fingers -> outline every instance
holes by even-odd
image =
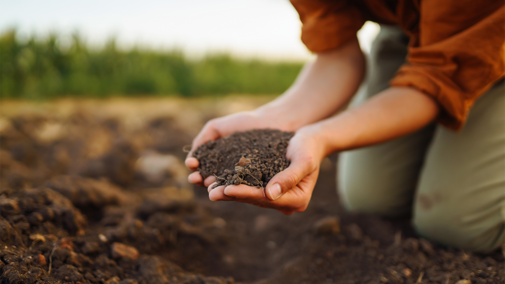
[[[193,141],[191,151],[189,152],[185,161],[185,165],[191,170],[195,172],[197,171],[199,166],[199,160],[192,156],[194,150],[199,146],[205,142],[211,140],[215,140],[220,137],[219,132],[215,129],[213,121],[209,121],[204,127]],[[189,182],[197,185],[204,186],[202,185],[209,186],[203,180],[200,174],[196,175],[191,174],[188,178]],[[210,181],[211,183],[215,181]]]
[[[196,172],[199,166],[199,161],[193,156],[193,152],[195,151],[197,147],[210,140],[215,140],[220,138],[220,134],[214,127],[215,122],[209,121],[204,127],[193,141],[191,150],[186,157],[185,164],[189,169]]]
[[[216,123],[212,120],[206,124],[194,140],[193,140],[191,152],[192,151],[196,150],[197,147],[210,140],[216,140],[221,137],[221,136],[218,130],[217,130],[214,125]]]
[[[265,208],[272,208],[286,215],[291,215],[295,212],[301,212],[305,210],[306,206],[306,202],[297,197],[293,190],[286,194],[281,199],[274,201],[269,200],[265,195],[263,188],[260,188],[243,185],[238,185],[220,186],[213,188],[214,184],[212,184],[208,187],[209,195],[209,199],[213,201],[234,201],[251,204],[257,206]]]
[[[315,170],[314,161],[312,157],[302,157],[291,160],[291,164],[288,168],[274,176],[270,181],[267,186],[265,192],[266,196],[271,200],[276,200],[288,191],[293,188],[305,177],[311,173]]]
[[[264,188],[261,188],[244,185],[229,185],[224,189],[224,193],[226,196],[233,197],[239,199],[264,199],[265,195]]]
[[[185,163],[188,168],[195,172],[188,176],[188,181],[193,184],[201,186],[208,186],[215,182],[216,178],[212,176],[208,177],[204,180],[203,179],[199,172],[197,172],[199,165],[199,160],[192,156],[193,151],[199,146],[205,142],[211,140],[215,140],[220,138],[219,132],[215,129],[213,121],[209,121],[204,127],[193,141],[191,150],[186,158]]]
[[[216,188],[213,182],[212,185],[211,183],[208,187],[207,185],[207,190],[209,193],[214,189]]]
[[[225,196],[232,197],[236,201],[247,203],[266,208],[272,208],[277,210],[283,213],[283,214],[290,215],[294,213],[294,208],[291,206],[297,206],[297,201],[292,198],[287,196],[287,200],[282,200],[272,201],[266,197],[265,193],[264,188],[261,188],[244,185],[230,185],[225,187],[224,192]]]
[[[192,172],[188,177],[188,181],[193,184],[201,186],[203,186],[203,178],[200,174],[199,172]]]
[[[286,215],[291,215],[296,211],[293,205],[297,207],[297,201],[290,197],[287,197],[287,200],[282,200],[272,201],[268,199],[265,195],[264,189],[260,188],[243,185],[231,185],[225,187],[223,193],[227,196],[231,198],[235,201],[246,203],[265,208],[272,208]]]
[[[212,184],[208,187],[209,195],[209,199],[212,201],[229,201],[234,200],[234,198],[227,196],[224,193],[225,186],[220,186],[213,188],[214,184]]]
[[[207,187],[208,187],[215,182],[216,182],[216,177],[214,176],[210,176],[205,179],[203,184]]]
[[[192,172],[188,177],[188,181],[191,183],[196,185],[208,187],[209,186],[216,181],[216,177],[214,176],[210,176],[208,177],[204,180],[200,173],[198,172]]]
[[[185,161],[186,166],[190,169],[190,170],[195,171],[197,170],[199,166],[199,162],[196,158],[192,157],[188,157]],[[191,155],[191,152],[190,153]]]
[[[286,210],[278,209],[278,211],[286,215],[291,215],[295,212],[291,210]]]

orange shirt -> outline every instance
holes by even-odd
[[[290,0],[298,12],[303,25],[302,30],[302,41],[312,53],[336,48],[356,37],[356,33],[367,20],[383,24],[399,25],[410,38],[407,63],[402,66],[390,83],[393,86],[411,86],[435,98],[443,110],[438,121],[451,129],[461,129],[475,100],[505,75],[505,2],[488,0],[421,0]]]

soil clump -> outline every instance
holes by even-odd
[[[291,162],[286,157],[286,152],[289,141],[293,136],[294,132],[283,132],[278,130],[268,129],[257,129],[243,132],[236,132],[229,136],[214,141],[210,141],[200,146],[193,154],[200,162],[199,170],[204,179],[212,175],[217,176],[217,184],[214,186],[227,185],[236,185],[243,184],[251,186],[262,187],[266,186],[273,176],[287,168]]]

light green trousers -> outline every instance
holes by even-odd
[[[478,100],[472,109],[467,122],[462,131],[455,132],[438,125],[430,125],[415,133],[382,144],[342,153],[339,160],[338,181],[340,196],[348,210],[385,215],[397,215],[413,210],[413,224],[420,235],[435,242],[468,250],[483,252],[489,252],[505,244],[505,85],[503,79]],[[407,54],[408,37],[397,27],[381,26],[381,30],[372,48],[367,91],[354,99],[351,107],[359,104],[388,87],[388,82],[403,63]]]

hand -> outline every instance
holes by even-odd
[[[185,164],[190,170],[194,171],[188,178],[189,182],[198,185],[207,187],[216,180],[215,176],[210,176],[203,180],[203,178],[197,170],[200,162],[192,156],[192,152],[200,145],[210,140],[215,140],[229,135],[237,131],[244,131],[252,129],[258,129],[274,127],[283,130],[287,130],[285,126],[280,123],[277,125],[272,125],[272,121],[281,121],[270,118],[259,111],[254,111],[250,112],[242,112],[215,119],[209,121],[193,141],[191,150],[186,159]]]
[[[311,198],[314,187],[318,177],[320,164],[325,154],[320,140],[315,135],[314,127],[308,126],[300,129],[290,141],[287,150],[286,156],[291,162],[289,167],[276,175],[270,180],[265,189],[243,185],[239,185],[219,186],[212,189],[213,183],[208,188],[210,201],[235,201],[252,204],[261,207],[275,209],[287,215],[304,211],[307,207]]]
[[[193,142],[192,151],[205,142],[223,137],[238,131],[243,131],[258,128],[273,128],[288,131],[295,131],[304,126],[317,122],[330,116],[343,106],[356,91],[360,85],[365,69],[365,58],[360,48],[357,40],[353,40],[338,48],[319,53],[314,61],[307,64],[299,75],[295,82],[282,96],[252,112],[244,112],[209,121]],[[215,181],[215,177],[209,177],[204,181],[202,177],[197,171],[199,164],[198,160],[192,157],[191,151],[186,160],[187,167],[195,172],[187,178],[193,184],[208,186]]]

